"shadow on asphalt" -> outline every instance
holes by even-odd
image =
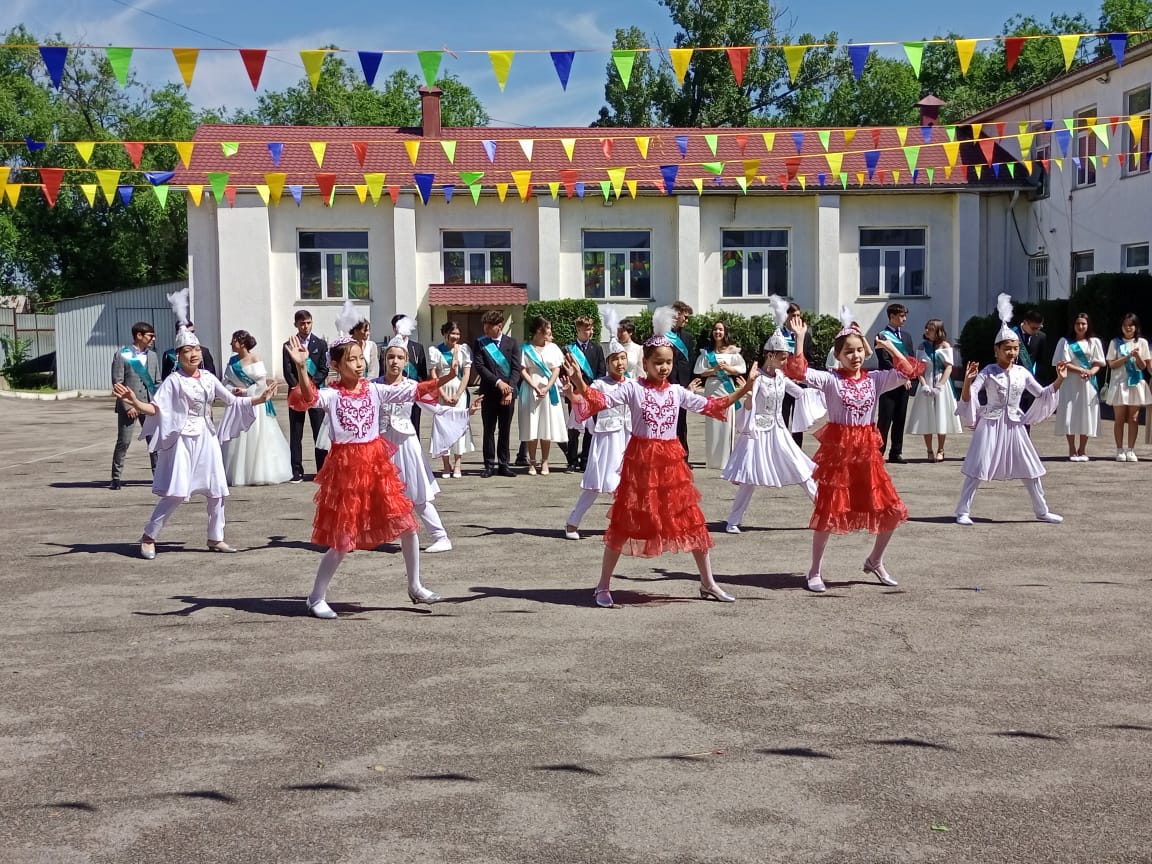
[[[503,587],[475,586],[469,589],[476,596],[459,598],[447,598],[438,605],[469,602],[493,598],[516,599],[545,604],[584,607],[589,608],[594,607],[593,592],[591,588],[569,589],[532,588],[526,589],[516,589]],[[688,602],[689,598],[674,597],[635,591],[612,589],[612,596],[616,606],[660,604]]]
[[[876,745],[928,749],[951,752],[957,752],[954,747],[920,739],[912,738],[897,738],[895,739],[885,739],[867,740],[865,743]]]
[[[771,755],[801,758],[824,759],[833,759],[838,758],[831,754],[805,747],[788,747],[786,748],[758,748],[755,752],[765,755]]]
[[[43,546],[56,547],[62,550],[44,555],[29,555],[35,558],[46,558],[74,554],[115,554],[123,557],[140,558],[139,551],[140,545],[138,541],[130,543],[78,543],[74,544],[56,543],[44,543]],[[156,546],[157,554],[186,551],[183,544],[174,544],[158,543]]]
[[[219,608],[255,614],[279,617],[308,617],[303,597],[285,598],[261,597],[239,598],[206,598],[187,595],[177,595],[169,598],[187,604],[186,608],[162,612],[134,611],[134,615],[149,617],[185,617],[210,608]],[[341,617],[351,616],[367,612],[400,612],[424,615],[432,614],[432,610],[407,607],[380,607],[366,606],[356,603],[330,603],[331,608]]]

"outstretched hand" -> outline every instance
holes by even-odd
[[[802,340],[808,330],[808,326],[801,316],[798,314],[788,318],[786,327],[791,330],[798,340]]]
[[[288,341],[286,345],[286,350],[293,362],[297,367],[302,369],[306,366],[308,358],[308,352],[306,348],[297,336],[292,336]]]
[[[128,405],[134,408],[137,403],[137,398],[133,391],[122,383],[114,383],[112,388],[113,394],[117,399],[124,402]]]
[[[975,380],[979,374],[980,368],[978,362],[969,362],[966,366],[965,370],[964,381],[969,384]]]

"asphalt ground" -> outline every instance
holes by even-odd
[[[1049,470],[1044,487],[1064,525],[1037,523],[1019,483],[988,484],[977,495],[972,529],[951,523],[967,435],[951,439],[947,463],[891,466],[913,520],[898,531],[886,560],[901,587],[887,589],[861,572],[869,537],[833,538],[826,561],[827,595],[805,593],[810,504],[799,489],[758,492],[739,537],[722,533],[733,488],[700,466],[695,472],[714,535],[717,580],[740,598],[732,605],[697,600],[691,556],[621,561],[613,611],[591,606],[607,501],[592,508],[581,542],[563,540],[563,523],[579,489],[574,474],[481,480],[476,453],[436,501],[456,549],[423,559],[425,582],[451,600],[430,608],[408,604],[399,553],[355,553],[342,565],[329,596],[342,618],[329,622],[304,617],[304,601],[319,555],[310,544],[311,484],[235,489],[228,503],[228,539],[246,550],[230,557],[205,550],[205,510],[194,500],[171,519],[154,562],[137,558],[135,543],[153,505],[144,446],[133,444],[123,491],[106,489],[115,426],[110,401],[4,402],[0,451],[0,864],[163,862],[532,862],[1152,862],[1152,734],[1148,496],[1152,449],[1142,444],[1139,465],[1109,462],[1111,428],[1089,446],[1097,461],[1069,464],[1050,423],[1032,430]],[[692,417],[693,442],[702,451],[702,422]]]

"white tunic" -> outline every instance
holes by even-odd
[[[920,386],[909,404],[905,428],[906,434],[921,435],[947,435],[961,433],[962,427],[956,413],[956,401],[951,381],[943,376],[944,368],[954,364],[952,347],[939,347],[934,353],[934,357],[930,357],[924,347],[919,347],[916,353],[917,358],[926,363],[926,369],[919,379]]]
[[[1094,378],[1085,379],[1077,372],[1070,369],[1059,391],[1059,403],[1056,414],[1056,431],[1058,435],[1086,435],[1095,438],[1098,434],[1100,397]],[[1055,348],[1052,362],[1054,366],[1062,361],[1089,368],[1097,362],[1102,368],[1105,363],[1105,354],[1099,339],[1093,338],[1072,343],[1062,337]],[[1077,345],[1088,362],[1083,363],[1073,352],[1072,344]]]
[[[719,421],[708,418],[705,421],[705,438],[706,466],[710,468],[721,469],[725,466],[734,444],[736,431],[734,421],[740,410],[734,405],[728,409],[727,421]],[[747,370],[746,364],[737,347],[732,346],[716,354],[717,361],[723,359],[733,377],[746,374]],[[736,389],[735,382],[729,379],[731,389],[725,387],[720,374],[709,375],[705,380],[704,394],[708,397],[721,397]],[[695,375],[714,370],[717,366],[709,362],[709,349],[701,349],[694,370]]]
[[[1139,383],[1135,385],[1128,384],[1128,375],[1127,364],[1109,370],[1110,376],[1106,399],[1109,405],[1138,406],[1152,404],[1152,393],[1142,374]],[[1127,356],[1136,347],[1139,351],[1140,357],[1146,362],[1150,356],[1148,342],[1143,338],[1134,340],[1113,339],[1109,345],[1106,358],[1110,362],[1121,356]]]
[[[811,478],[815,465],[796,444],[782,415],[783,397],[790,394],[795,400],[792,430],[801,431],[806,427],[797,428],[798,416],[803,423],[807,418],[808,394],[818,391],[805,390],[778,371],[764,374],[756,379],[752,392],[744,401],[751,406],[736,413],[737,433],[733,450],[720,477],[733,483],[772,487],[800,484]]]
[[[541,347],[525,345],[522,354],[522,382],[519,389],[517,414],[519,426],[520,441],[544,440],[562,442],[568,441],[568,422],[563,402],[559,397],[559,384],[555,385],[557,400],[554,405],[549,393],[541,397],[534,388],[547,383],[552,372],[563,365],[564,359],[560,348],[553,343],[547,343]],[[530,357],[529,348],[543,363],[547,370],[547,374]]]
[[[604,410],[585,421],[585,426],[592,434],[587,465],[582,477],[581,488],[607,494],[614,493],[619,483],[623,456],[631,430],[631,417],[626,405],[621,404]],[[625,383],[606,376],[593,381],[591,387],[603,393],[609,393]]]
[[[959,401],[958,414],[966,427],[973,428],[973,436],[961,470],[965,476],[985,480],[1036,479],[1046,473],[1025,427],[1040,422],[1053,414],[1057,406],[1058,395],[1052,384],[1043,388],[1024,367],[1015,364],[1006,370],[994,363],[980,371],[970,389],[970,401]],[[1020,409],[1020,400],[1025,391],[1034,395],[1035,401],[1026,413]],[[986,406],[978,405],[978,394],[982,391],[987,395]]]

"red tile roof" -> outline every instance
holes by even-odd
[[[502,306],[525,305],[529,302],[527,288],[525,284],[482,285],[454,285],[432,284],[430,288],[428,302],[430,306]]]
[[[660,166],[677,165],[676,190],[694,190],[693,178],[702,178],[705,190],[717,188],[714,176],[702,164],[724,162],[722,188],[729,193],[737,189],[736,178],[751,174],[750,190],[780,191],[789,176],[805,175],[809,191],[819,185],[818,175],[824,174],[826,186],[840,188],[839,179],[831,172],[817,130],[776,128],[717,129],[545,127],[521,128],[445,128],[440,139],[423,139],[420,128],[203,125],[197,131],[189,168],[178,165],[173,185],[208,184],[207,172],[228,172],[230,186],[252,186],[265,183],[265,172],[284,172],[287,185],[318,186],[317,173],[335,173],[337,186],[363,185],[365,172],[384,172],[386,185],[414,186],[413,173],[434,173],[436,188],[451,182],[463,194],[461,171],[484,171],[480,183],[490,191],[496,183],[510,183],[509,195],[517,195],[511,171],[531,170],[531,184],[537,191],[566,178],[561,172],[575,170],[568,178],[584,182],[588,194],[599,194],[598,182],[609,179],[608,168],[627,168],[625,179],[639,181],[640,191],[665,190]],[[950,178],[945,176],[947,136],[943,127],[931,127],[931,143],[926,143],[920,126],[907,128],[905,145],[919,146],[917,186],[927,188],[926,167],[935,169],[934,186],[1023,186],[1024,168],[1016,167],[1016,180],[1002,169],[997,179],[978,143],[971,141],[971,126],[958,126],[959,158]],[[858,190],[857,173],[867,172],[865,150],[879,150],[876,178],[865,183],[864,191],[893,187],[893,171],[900,172],[899,187],[912,187],[912,173],[895,127],[876,129],[830,130],[829,151],[844,153],[840,171],[848,173],[849,191]],[[273,164],[268,142],[283,144],[279,167]],[[322,166],[317,166],[311,142],[326,143]],[[1015,158],[997,145],[991,161],[1008,162]],[[238,143],[238,152],[230,157],[223,155],[221,143]],[[450,161],[440,141],[456,141],[454,159]],[[562,139],[575,139],[572,161],[568,159]],[[420,144],[414,166],[405,142]],[[646,159],[642,155],[636,138],[650,138]],[[687,137],[687,153],[681,156],[676,137]],[[489,160],[484,141],[496,142],[494,158]],[[717,135],[715,156],[707,145],[707,135]],[[364,165],[360,165],[354,143],[364,145]],[[984,165],[981,179],[965,165]],[[796,179],[786,184],[789,191],[801,191]],[[531,142],[531,160],[519,142]],[[770,152],[763,133],[775,136]],[[803,134],[799,153],[793,135]]]

